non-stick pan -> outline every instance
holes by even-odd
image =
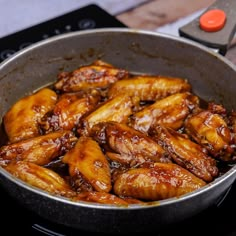
[[[116,28],[88,30],[57,36],[35,44],[17,53],[0,65],[0,118],[20,98],[31,92],[51,83],[55,82],[58,73],[65,70],[70,71],[82,65],[91,63],[97,59],[101,59],[121,68],[134,72],[163,75],[187,78],[192,85],[194,93],[207,101],[213,100],[224,105],[228,110],[236,109],[235,91],[236,87],[236,67],[224,57],[201,45],[192,41],[148,31]],[[181,197],[158,201],[154,204],[142,206],[133,204],[129,207],[122,207],[84,202],[73,202],[63,197],[53,196],[26,183],[14,177],[0,167],[0,183],[13,198],[42,217],[54,222],[75,228],[100,232],[137,232],[157,230],[166,225],[183,220],[200,212],[217,202],[230,187],[236,178],[236,166],[232,166],[227,172],[204,187]]]

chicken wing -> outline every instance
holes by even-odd
[[[70,176],[75,177],[77,173],[81,173],[84,178],[91,184],[96,191],[105,192],[109,192],[111,189],[111,178],[109,164],[101,149],[96,141],[89,137],[80,137],[74,148],[69,151],[65,155],[61,160],[69,165],[69,170]]]
[[[107,101],[99,107],[93,112],[83,119],[83,122],[82,133],[80,127],[78,130],[79,134],[80,133],[88,134],[91,128],[95,125],[101,122],[114,121],[122,123],[127,123],[129,116],[133,113],[133,109],[139,105],[139,99],[136,97],[132,97],[121,94],[121,95],[115,97]]]
[[[109,204],[121,206],[128,206],[128,202],[119,197],[109,193],[103,192],[98,192],[92,191],[94,192],[85,192],[77,194],[77,196],[72,199],[75,201],[82,201],[100,203],[105,204]]]
[[[157,101],[153,104],[145,107],[145,108],[138,112],[133,115],[131,121],[131,126],[137,130],[147,133],[151,126],[155,126],[159,124],[169,127],[176,130],[182,127],[185,119],[195,107],[198,107],[199,103],[199,99],[195,96],[188,92],[183,93],[177,93]]]
[[[161,98],[163,98],[175,93],[181,92],[190,91],[191,87],[189,83],[185,80],[178,78],[173,78],[154,76],[137,76],[132,78],[119,80],[112,85],[108,92],[109,97],[115,97],[121,93],[124,93],[131,96],[135,96],[139,97],[143,101],[155,101]]]
[[[165,156],[166,154],[162,147],[145,134],[142,133],[124,124],[120,124],[116,122],[102,122],[95,126],[92,130],[91,134],[97,142],[98,141],[101,145],[105,143],[105,149],[109,151],[105,154],[107,154],[109,158],[115,161],[132,166],[143,163],[147,161],[164,162],[169,162],[170,160]]]
[[[81,117],[93,110],[98,103],[100,99],[98,92],[95,89],[91,94],[84,97],[80,97],[80,95],[76,94],[66,94],[62,95],[56,104],[52,112],[51,112],[45,116],[43,118],[40,123],[40,128],[44,130],[46,133],[59,130],[71,130],[75,128],[76,128],[80,121]]]
[[[231,130],[232,138],[233,143],[236,144],[236,111],[233,111],[230,113],[229,120]]]
[[[207,182],[211,181],[217,176],[219,172],[216,164],[216,160],[207,155],[205,150],[199,145],[193,142],[188,138],[184,135],[177,132],[169,128],[162,126],[158,126],[151,130],[151,136],[170,154],[174,162],[185,168],[197,176]]]
[[[76,91],[94,88],[106,88],[106,87],[120,79],[127,78],[129,73],[126,70],[113,67],[112,66],[105,63],[98,63],[92,65],[86,66],[82,66],[72,72],[69,73],[63,72],[58,75],[58,80],[55,84],[55,88],[64,92],[67,92]]]
[[[206,183],[185,169],[175,164],[169,163],[157,163],[151,168],[139,168],[131,169],[124,173],[119,176],[116,180],[114,184],[114,193],[120,196],[126,196],[144,200],[160,200],[169,198],[174,197],[178,197],[182,195],[194,191],[207,184]]]
[[[5,115],[3,118],[4,127],[10,143],[17,142],[22,140],[40,135],[39,129],[38,127],[38,123],[45,114],[49,111],[53,109],[55,104],[57,100],[57,96],[55,92],[48,88],[44,88],[34,94],[25,97],[16,102]]]
[[[3,146],[0,149],[0,165],[3,166],[7,165],[9,162],[17,160],[23,160],[34,163],[40,165],[45,165],[57,157],[62,155],[66,152],[73,147],[77,139],[72,132],[68,131],[59,131],[55,132],[29,139],[20,141],[19,142]]]
[[[35,187],[39,188],[48,192],[52,194],[68,197],[72,197],[76,195],[76,193],[75,192],[71,190],[70,186],[66,183],[66,181],[55,172],[46,168],[37,165],[33,163],[31,163],[24,161],[16,161],[18,162],[13,162],[8,165],[5,169],[10,173],[16,177]]]
[[[223,118],[218,114],[214,114],[208,110],[204,110],[188,118],[185,123],[185,129],[188,134],[198,143],[206,147],[209,152],[215,157],[219,157],[225,161],[231,159],[231,155],[234,150],[230,146],[232,139],[231,132]]]

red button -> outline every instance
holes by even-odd
[[[221,30],[224,26],[226,21],[226,15],[224,11],[219,9],[213,9],[211,10],[210,10],[205,13],[200,17],[200,21],[199,21],[201,29],[208,32],[213,32]]]

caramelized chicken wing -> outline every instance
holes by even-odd
[[[115,82],[120,79],[127,78],[129,73],[126,70],[113,67],[111,65],[104,63],[98,63],[92,65],[86,66],[82,66],[72,72],[67,73],[63,72],[58,75],[58,80],[55,84],[55,88],[62,91],[67,92],[76,91],[94,88],[104,88]]]
[[[3,146],[0,149],[0,165],[3,166],[7,165],[9,162],[17,160],[23,160],[34,163],[40,165],[46,165],[55,158],[62,155],[66,152],[73,147],[77,139],[72,132],[68,131],[59,131],[55,132],[29,139],[20,141],[19,142]]]
[[[87,134],[85,133],[89,133],[90,129],[95,125],[101,122],[114,121],[122,123],[127,123],[129,117],[132,113],[134,108],[138,106],[140,100],[136,97],[132,97],[121,94],[121,95],[115,97],[107,101],[86,117],[83,120],[83,128],[82,133]],[[80,128],[77,132],[81,133]]]
[[[230,114],[229,119],[231,131],[232,139],[232,141],[235,145],[236,143],[236,112],[234,111],[233,110]]]
[[[21,140],[33,137],[40,135],[39,129],[38,127],[38,123],[45,114],[49,111],[53,109],[55,104],[57,100],[57,95],[52,89],[44,88],[34,94],[25,97],[16,102],[5,115],[3,118],[4,127],[10,143],[17,142]]]
[[[216,165],[216,161],[214,159],[207,155],[205,150],[199,145],[193,142],[188,138],[184,135],[177,132],[169,128],[161,126],[157,126],[152,131],[151,135],[171,156],[174,162],[185,168],[197,176],[205,181],[209,182],[213,180],[218,174],[218,169]]]
[[[186,120],[185,125],[186,132],[198,143],[202,145],[207,148],[207,149],[212,155],[216,157],[220,157],[225,160],[229,160],[233,150],[230,146],[232,139],[231,132],[223,118],[218,114],[214,114],[209,111],[205,110],[193,115]]]
[[[74,148],[69,151],[65,155],[62,160],[65,164],[66,162],[69,166],[69,170],[70,176],[74,177],[80,172],[84,178],[91,184],[96,191],[105,192],[109,192],[111,189],[111,177],[109,164],[101,149],[96,141],[89,137],[80,137]]]
[[[139,168],[131,169],[124,173],[119,176],[116,180],[114,184],[114,193],[121,197],[126,196],[146,200],[160,200],[180,196],[198,189],[206,184],[204,181],[195,176],[191,173],[185,169],[175,164],[169,163],[155,163],[154,167],[148,168]]]
[[[164,151],[162,147],[145,134],[142,133],[126,125],[115,122],[103,122],[93,127],[91,135],[101,144],[105,144],[105,148],[109,151],[105,154],[107,154],[109,158],[115,161],[133,166],[137,164],[141,164],[147,161],[164,162],[169,162],[169,159],[165,156],[166,152]]]
[[[98,192],[92,191],[94,192],[85,192],[77,194],[77,196],[72,199],[75,201],[82,201],[100,203],[105,204],[109,204],[121,206],[128,206],[128,202],[117,196],[109,193],[103,192]]]
[[[137,76],[132,78],[119,80],[112,85],[108,93],[109,97],[115,97],[121,93],[124,93],[130,96],[135,96],[139,97],[143,101],[155,101],[161,98],[163,98],[175,93],[181,92],[190,91],[191,87],[189,83],[185,80],[178,78],[173,78],[154,76]]]
[[[48,192],[52,194],[54,194],[67,197],[72,197],[76,195],[76,193],[72,191],[70,187],[62,177],[55,172],[49,169],[36,165],[36,164],[24,161],[16,161],[18,162],[13,162],[8,165],[5,169],[13,175],[18,178],[35,187],[39,188]]]
[[[51,112],[44,117],[40,123],[40,126],[46,133],[58,130],[71,130],[77,126],[80,121],[81,117],[86,114],[93,110],[98,103],[100,99],[98,92],[95,89],[91,94],[84,97],[80,97],[80,95],[76,94],[67,94],[67,93],[62,95],[56,104],[52,112]]]
[[[207,110],[211,111],[212,113],[221,115],[222,117],[226,117],[227,115],[227,111],[225,107],[223,105],[214,103],[215,102],[209,102],[208,105]]]
[[[159,124],[169,127],[176,130],[182,127],[185,119],[190,113],[193,109],[199,105],[199,98],[187,92],[184,93],[177,93],[157,101],[153,104],[145,107],[145,108],[138,112],[133,115],[131,121],[131,126],[138,130],[147,133],[151,126],[155,126]]]

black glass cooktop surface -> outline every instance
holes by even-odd
[[[125,27],[125,25],[96,5],[92,4],[51,20],[32,27],[0,39],[0,61],[2,61],[13,54],[17,51],[33,43],[49,37],[67,32],[94,28],[111,27]],[[155,232],[155,236],[180,235],[212,235],[231,236],[236,235],[236,222],[234,217],[236,210],[236,182],[220,199],[216,204],[195,216],[181,222],[175,225],[171,225],[159,232]],[[22,235],[55,235],[60,236],[64,235],[71,236],[80,235],[86,233],[85,231],[74,229],[61,225],[56,224],[42,218],[24,207],[17,202],[6,193],[5,190],[0,188],[1,204],[5,206],[1,208],[1,220],[0,227],[2,232],[6,232],[9,235],[15,235],[15,233]]]
[[[119,21],[114,17],[98,6],[94,4],[92,4],[79,9],[65,14],[50,20],[31,27],[7,36],[0,39],[0,62],[7,58],[16,52],[34,43],[47,38],[57,35],[69,32],[95,28],[116,27],[125,27],[125,25]]]

